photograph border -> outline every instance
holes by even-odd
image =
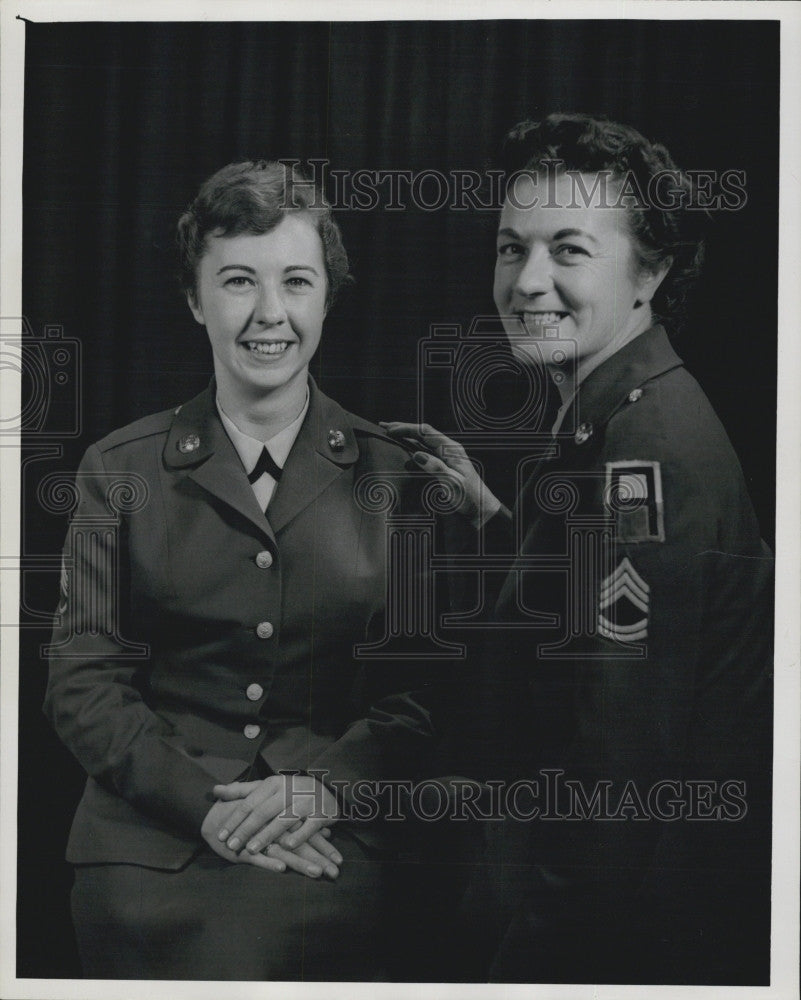
[[[693,20],[775,20],[781,22],[779,265],[776,554],[772,928],[770,987],[456,984],[403,985],[326,983],[327,997],[466,997],[609,998],[649,997],[708,998],[733,995],[769,1000],[798,996],[799,864],[799,738],[801,734],[801,685],[799,678],[801,583],[800,513],[801,509],[801,337],[801,300],[798,277],[801,272],[801,230],[790,221],[801,219],[801,114],[801,3],[771,2],[720,3],[715,0],[629,0],[625,4],[588,0],[558,2],[494,0],[492,5],[453,0],[432,15],[432,4],[413,0],[400,11],[386,0],[312,0],[301,9],[285,0],[269,4],[240,0],[225,2],[178,0],[108,2],[104,0],[0,0],[0,287],[0,317],[22,317],[22,128],[24,100],[24,21],[235,21],[482,20],[490,18]],[[17,979],[16,970],[17,753],[19,685],[18,636],[13,626],[0,629],[0,789],[0,996],[11,998],[173,998],[217,998],[222,988],[219,982],[154,983],[119,981]],[[19,609],[20,497],[19,443],[11,436],[0,441],[1,510],[0,539],[0,622],[14,622]],[[322,983],[224,983],[225,994],[233,1000],[258,996],[307,997],[322,995]],[[20,380],[16,371],[0,368],[0,392],[4,413],[21,412]]]

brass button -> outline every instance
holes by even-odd
[[[271,638],[274,632],[274,627],[270,622],[265,621],[258,624],[256,628],[256,633],[259,638],[263,639],[267,639]]]
[[[262,686],[257,683],[251,683],[246,690],[247,698],[252,701],[256,701],[260,700],[264,692]]]
[[[185,434],[178,442],[178,450],[184,454],[190,453],[196,450],[200,447],[200,438],[195,434]]]
[[[273,564],[273,556],[267,549],[258,553],[255,558],[256,564],[258,567],[263,569],[268,568]]]
[[[245,737],[251,740],[256,738],[260,732],[260,727],[255,724],[249,724],[244,727],[243,733],[244,732]]]
[[[628,402],[631,403],[637,402],[638,400],[642,398],[643,392],[642,388],[636,388],[629,393],[628,398]]]
[[[588,422],[581,424],[577,429],[574,437],[575,443],[580,445],[586,442],[592,435],[594,431],[593,425]]]

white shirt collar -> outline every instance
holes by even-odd
[[[283,468],[297,437],[309,406],[309,391],[307,385],[305,402],[298,416],[285,428],[267,440],[261,441],[240,430],[222,408],[219,397],[216,398],[216,404],[221,421],[241,460],[246,472],[250,473],[256,465],[261,454],[262,448],[266,446],[272,458],[279,467]]]

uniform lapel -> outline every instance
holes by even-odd
[[[353,418],[336,403],[320,392],[310,376],[309,382],[310,396],[308,412],[288,458],[268,509],[268,518],[274,532],[278,532],[307,507],[335,480],[357,461],[359,451],[353,428]]]
[[[272,538],[271,527],[259,505],[236,450],[227,435],[217,413],[215,401],[215,384],[213,380],[208,389],[177,410],[164,450],[164,465],[178,473],[182,473],[254,524],[262,534]]]

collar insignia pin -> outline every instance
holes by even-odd
[[[340,430],[336,429],[330,429],[328,433],[328,444],[331,450],[336,452],[340,452],[344,450],[346,441],[344,433]]]
[[[588,441],[594,432],[593,424],[586,422],[581,424],[580,424],[575,433],[574,439],[576,444],[580,445]]]
[[[178,450],[183,454],[191,453],[200,447],[200,438],[195,434],[187,434],[180,438],[178,442]]]
[[[629,393],[628,398],[628,403],[634,403],[641,399],[644,391],[640,388],[635,388]]]

